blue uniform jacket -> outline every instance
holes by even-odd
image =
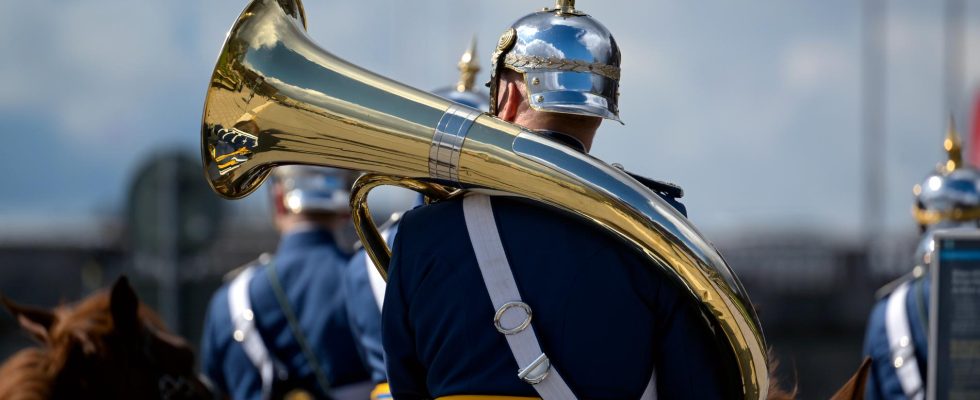
[[[889,297],[885,297],[877,302],[872,311],[868,323],[863,351],[864,355],[872,357],[872,368],[868,378],[866,389],[866,399],[872,400],[885,399],[903,400],[907,398],[902,389],[892,362],[892,358],[885,326],[886,305]],[[906,309],[919,370],[924,385],[926,381],[927,367],[927,353],[928,347],[927,336],[930,288],[930,278],[927,276],[911,281],[906,303]]]
[[[377,301],[374,296],[369,279],[366,264],[367,253],[362,249],[355,254],[350,263],[347,284],[349,315],[351,319],[351,327],[354,333],[354,337],[358,344],[358,349],[365,364],[370,371],[373,382],[378,383],[387,382],[381,330],[381,312],[377,306]],[[388,245],[392,244],[398,226],[397,224],[388,229],[389,234]]]
[[[722,348],[709,336],[704,319],[692,301],[666,275],[616,239],[570,215],[518,198],[492,197],[492,205],[503,245],[523,298],[533,309],[532,323],[544,351],[579,398],[600,399],[639,398],[656,366],[658,394],[662,399],[683,398],[711,399],[725,397]],[[517,378],[518,367],[502,335],[493,326],[494,312],[465,227],[461,200],[450,200],[412,210],[403,217],[395,244],[383,314],[383,339],[392,394],[399,399],[416,399],[465,394],[537,396],[532,387]]]
[[[331,234],[320,229],[287,234],[283,237],[273,260],[283,289],[305,335],[330,385],[336,387],[368,380],[369,375],[356,351],[349,320],[344,279],[348,261],[347,256],[338,249]],[[257,370],[232,336],[234,330],[228,306],[228,284],[217,291],[211,300],[201,346],[204,373],[222,390],[235,399],[261,399],[261,379]],[[264,343],[278,363],[288,370],[290,384],[299,386],[318,397],[324,397],[278,303],[268,277],[268,266],[263,266],[256,271],[248,287],[257,326]]]

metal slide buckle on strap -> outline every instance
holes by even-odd
[[[550,366],[550,361],[546,355],[543,353],[530,364],[519,371],[518,377],[528,383],[533,384],[538,384],[547,378],[549,374],[551,365]]]
[[[499,332],[505,335],[510,335],[518,333],[525,330],[530,324],[532,316],[532,311],[528,304],[518,301],[513,301],[503,304],[497,311],[494,318],[494,325]],[[517,309],[523,311],[525,316],[521,323],[512,328],[506,328],[502,326],[502,320],[506,312],[511,309]]]

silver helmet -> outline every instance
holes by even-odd
[[[446,99],[483,111],[488,110],[488,95],[484,92],[474,88],[476,77],[480,70],[479,61],[476,54],[476,40],[474,36],[468,49],[462,56],[458,64],[458,68],[460,72],[460,78],[456,85],[436,90],[432,93]]]
[[[933,236],[936,231],[949,229],[958,230],[980,229],[980,171],[973,167],[965,164],[963,160],[960,140],[950,117],[949,127],[943,144],[948,157],[946,161],[938,165],[935,171],[928,175],[923,182],[914,186],[915,203],[913,214],[923,233],[916,254],[916,261],[924,265],[928,265],[934,248]]]
[[[927,229],[921,236],[915,252],[915,260],[918,266],[925,268],[931,265],[936,246],[935,239],[936,233],[940,231],[947,232],[960,232],[975,231],[979,229],[978,220],[968,221],[955,225],[943,227],[936,227]]]
[[[344,213],[349,212],[349,201],[351,186],[357,175],[353,172],[341,169],[300,165],[290,165],[275,168],[271,175],[273,191],[281,191],[273,195],[273,199],[281,199],[282,203],[275,205],[292,214],[313,213]]]
[[[621,56],[619,47],[610,32],[597,20],[575,9],[573,0],[558,0],[555,7],[530,14],[518,20],[501,37],[491,58],[490,101],[490,114],[496,114],[499,79],[502,69],[507,68],[522,74],[527,85],[528,103],[535,110],[559,113],[593,116],[620,121],[618,104]]]

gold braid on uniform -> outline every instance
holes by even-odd
[[[524,73],[526,69],[536,70],[543,69],[577,72],[590,72],[618,81],[620,78],[621,71],[619,67],[605,64],[595,63],[590,63],[579,60],[570,60],[537,56],[508,54],[505,58],[504,63],[507,67],[511,68],[518,72]]]

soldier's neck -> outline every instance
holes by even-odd
[[[580,142],[584,146],[586,154],[590,151],[597,127],[590,124],[566,123],[555,123],[557,119],[551,119],[547,121],[543,121],[533,118],[522,118],[518,117],[515,123],[533,131],[548,131],[555,132],[566,135]]]
[[[549,130],[535,130],[534,132],[540,135],[548,138],[552,140],[563,144],[583,153],[587,153],[588,152],[584,144],[578,139],[572,136],[560,132]]]

